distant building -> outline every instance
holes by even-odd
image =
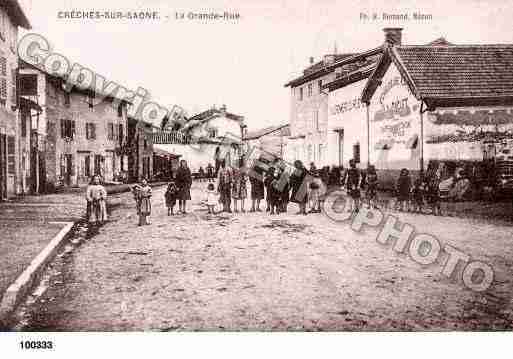
[[[23,181],[23,176],[19,168],[27,167],[29,159],[25,154],[20,152],[19,133],[21,129],[17,126],[19,111],[19,106],[16,89],[18,61],[16,52],[18,32],[18,27],[30,29],[30,24],[18,1],[12,0],[5,0],[0,3],[0,200],[13,196],[22,191],[21,185]]]
[[[186,160],[193,173],[196,173],[200,167],[205,168],[209,163],[218,168],[221,160],[224,159],[229,163],[235,164],[242,154],[242,137],[245,126],[244,121],[244,117],[231,113],[226,110],[226,105],[219,108],[213,108],[186,119],[184,124],[177,130],[164,130],[154,133],[154,148],[180,157],[180,159]],[[168,126],[164,128],[173,128]]]
[[[129,116],[128,119],[128,128],[126,152],[128,159],[128,182],[137,182],[142,180],[142,178],[153,179],[154,173],[154,163],[153,156],[154,152],[153,143],[153,133],[155,129],[151,124],[141,121]]]
[[[32,124],[28,122],[24,125],[33,129],[35,138],[31,146],[37,146],[37,170],[33,171],[43,177],[39,182],[37,192],[50,191],[62,186],[79,186],[87,184],[93,175],[98,174],[107,182],[121,180],[128,169],[128,156],[125,148],[127,143],[127,102],[107,96],[101,102],[92,91],[82,91],[74,88],[69,93],[63,89],[63,79],[49,74],[29,64],[22,62],[20,72],[21,95],[24,99],[41,107],[42,111],[30,116]]]

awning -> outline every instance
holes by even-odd
[[[166,148],[167,145],[163,145],[155,144],[153,146],[153,154],[157,156],[164,157],[168,157],[172,159],[177,159],[182,156],[181,155],[173,153],[169,148]]]

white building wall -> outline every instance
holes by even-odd
[[[366,167],[368,163],[367,148],[367,120],[366,107],[360,100],[361,93],[366,83],[365,79],[330,92],[328,108],[329,112],[328,117],[328,139],[327,143],[328,151],[327,157],[330,165],[337,165],[341,164],[347,168],[349,160],[354,157],[353,150],[353,145],[360,144],[360,168]],[[339,143],[340,138],[339,133],[343,131],[342,143]]]

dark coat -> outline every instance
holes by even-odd
[[[302,204],[307,203],[307,192],[306,183],[304,186],[303,183],[305,180],[307,173],[306,169],[303,168],[302,170],[295,170],[293,174],[290,176],[290,180],[289,182],[292,189],[292,193],[290,199],[291,202],[299,203]]]
[[[189,168],[179,167],[176,173],[176,184],[179,190],[177,198],[181,200],[191,200],[190,188],[192,184],[192,176]]]

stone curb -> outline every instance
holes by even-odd
[[[19,304],[28,293],[30,289],[34,286],[40,276],[48,263],[54,258],[67,235],[71,230],[75,223],[73,222],[57,222],[65,224],[65,225],[43,250],[32,260],[30,264],[8,289],[4,293],[0,306],[0,326],[7,326],[11,315]]]

